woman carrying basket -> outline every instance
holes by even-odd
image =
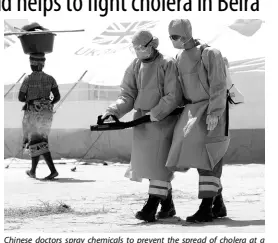
[[[30,64],[32,71],[31,75],[26,76],[21,86],[18,97],[19,101],[25,103],[23,108],[24,112],[24,115],[22,123],[23,127],[23,147],[29,149],[32,160],[32,165],[31,169],[26,171],[27,175],[32,178],[36,178],[36,169],[41,155],[43,156],[51,172],[50,175],[44,178],[48,180],[52,179],[58,176],[58,173],[53,162],[48,143],[48,137],[51,127],[53,116],[53,105],[60,100],[60,95],[57,83],[53,77],[43,72],[45,57],[44,53],[34,53],[30,55]],[[54,97],[52,101],[50,98],[50,94],[52,93]]]

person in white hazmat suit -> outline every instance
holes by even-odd
[[[164,57],[157,49],[159,40],[146,30],[140,30],[132,37],[132,46],[137,56],[128,67],[125,72],[121,85],[121,92],[116,102],[108,107],[101,119],[110,118],[109,115],[115,115],[118,119],[135,108],[134,119],[139,118],[149,113],[152,122],[139,125],[133,128],[133,134],[132,149],[129,176],[130,180],[136,180],[133,178],[142,178],[149,179],[149,196],[147,201],[142,210],[137,212],[135,216],[137,219],[150,222],[155,221],[156,217],[161,218],[173,217],[176,213],[172,198],[171,181],[173,178],[173,173],[165,167],[165,165],[172,140],[173,132],[178,116],[167,116],[182,103],[182,92],[178,78],[178,72],[173,58]],[[158,207],[161,202],[161,208],[157,215],[156,214]]]
[[[166,165],[171,171],[183,171],[188,168],[197,168],[199,176],[199,199],[202,199],[199,209],[194,215],[187,217],[187,222],[205,222],[212,221],[214,218],[225,217],[227,213],[222,196],[222,186],[220,180],[222,173],[223,158],[228,148],[230,140],[228,129],[228,120],[229,122],[226,76],[227,78],[225,63],[220,51],[207,45],[203,44],[198,39],[193,39],[191,23],[188,19],[177,19],[171,21],[169,25],[169,34],[174,48],[181,49],[181,51],[177,56],[177,66],[184,98],[188,101],[175,127],[172,144]]]

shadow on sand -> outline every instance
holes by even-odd
[[[81,183],[96,182],[95,180],[83,180],[71,178],[59,178],[50,180],[46,180],[43,178],[39,179],[41,178],[37,178],[37,180],[44,182],[62,183]]]
[[[258,226],[265,225],[265,220],[261,219],[262,220],[234,220],[228,217],[219,219],[215,219],[213,222],[199,223],[189,223],[179,217],[174,216],[174,217],[166,219],[160,219],[156,221],[151,223],[145,222],[140,222],[135,225],[138,225],[164,224],[171,225],[178,225],[192,227],[200,227],[200,225],[208,226],[213,225],[223,225],[229,227],[239,227],[254,226]],[[133,225],[135,224],[122,224],[125,225]]]

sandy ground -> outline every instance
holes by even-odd
[[[101,164],[83,165],[78,165],[75,173],[70,170],[75,166],[69,160],[65,165],[58,160],[57,168],[59,172],[58,180],[51,181],[44,181],[32,179],[25,174],[25,170],[29,167],[28,161],[16,161],[4,170],[4,209],[26,208],[32,206],[42,205],[43,202],[53,204],[60,203],[68,205],[75,211],[71,213],[50,215],[38,217],[24,218],[17,218],[5,217],[4,223],[5,233],[25,233],[29,232],[38,233],[73,233],[114,232],[122,233],[135,232],[192,233],[196,232],[213,233],[245,233],[250,232],[265,233],[265,190],[264,165],[224,165],[222,182],[224,189],[223,193],[228,212],[228,218],[218,219],[211,223],[201,224],[186,224],[185,219],[197,210],[200,202],[197,197],[198,177],[196,170],[192,169],[186,173],[177,173],[173,182],[173,195],[177,213],[176,217],[151,223],[141,222],[134,217],[135,213],[142,208],[147,197],[148,183],[147,179],[140,183],[130,181],[123,176],[128,165],[114,163],[107,166]],[[40,162],[37,172],[37,177],[42,178],[49,174],[48,168],[44,163]],[[11,160],[5,160],[5,165],[9,164]]]

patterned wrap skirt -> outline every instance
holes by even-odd
[[[53,106],[50,100],[40,99],[42,100],[36,100],[31,103],[33,104],[28,104],[25,111],[22,123],[23,129],[23,147],[25,147],[29,150],[31,157],[36,157],[49,152],[48,138],[51,128],[53,117]]]

